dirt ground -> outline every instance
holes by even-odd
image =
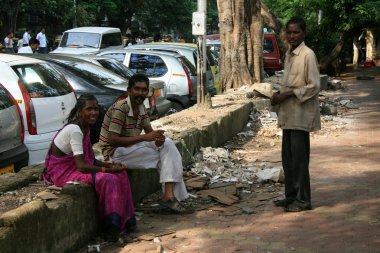
[[[111,245],[104,242],[101,237],[94,238],[89,244],[78,252],[86,252],[90,249],[100,248],[102,252],[217,252],[209,249],[203,249],[200,241],[201,231],[214,228],[205,219],[215,222],[228,229],[228,221],[264,213],[273,206],[272,200],[283,197],[284,190],[281,176],[276,180],[260,180],[256,172],[268,169],[281,168],[281,131],[277,127],[276,118],[271,117],[269,111],[253,111],[244,130],[219,149],[212,149],[207,152],[214,153],[227,151],[227,157],[222,157],[205,158],[205,152],[196,156],[196,160],[192,166],[188,167],[184,175],[185,182],[192,197],[185,202],[187,206],[196,210],[195,214],[180,216],[163,214],[159,212],[158,201],[160,197],[160,192],[148,197],[136,207],[138,223],[138,232],[123,236],[118,243]],[[173,115],[158,122],[157,126],[164,128],[170,123],[166,129],[171,136],[190,126],[198,126],[218,115],[223,108],[219,106],[217,110],[212,109],[199,111],[195,109],[185,111],[180,115]],[[358,109],[349,109],[338,104],[337,109],[337,115],[322,115],[322,130],[311,135],[312,140],[320,138],[326,139],[335,138],[344,135],[347,127],[355,122],[354,112]],[[204,189],[216,189],[229,196],[233,195],[239,199],[235,202],[226,204],[227,200],[208,196],[204,194]],[[324,91],[324,96],[334,99],[345,99],[342,95],[345,89]],[[188,182],[200,176],[206,179],[207,183],[203,187],[192,188]],[[232,105],[234,99],[243,100],[250,100],[244,95],[251,90],[247,87],[241,90],[240,96],[228,98]],[[198,239],[189,239],[193,236],[188,223],[196,226],[198,230],[194,235]],[[181,238],[188,238],[188,243],[180,243]],[[223,252],[234,252],[235,250],[224,250]]]
[[[181,216],[175,215],[167,215],[157,212],[159,193],[148,197],[136,207],[136,214],[138,221],[138,232],[126,235],[116,244],[110,245],[104,242],[100,236],[93,239],[90,244],[77,252],[97,252],[98,247],[102,252],[216,252],[208,250],[201,250],[193,245],[201,242],[199,235],[186,244],[180,244],[181,238],[191,238],[194,231],[190,231],[188,221],[195,220],[195,225],[198,230],[203,230],[202,226],[211,229],[213,225],[208,224],[205,219],[209,220],[213,224],[218,223],[227,229],[231,226],[231,219],[241,219],[246,220],[253,216],[262,215],[272,207],[272,200],[283,196],[283,185],[279,176],[278,180],[260,180],[255,172],[281,167],[280,151],[281,147],[281,131],[277,128],[275,117],[266,111],[253,111],[245,129],[222,147],[222,151],[227,151],[228,156],[224,158],[206,159],[203,154],[195,155],[196,161],[185,170],[185,181],[198,177],[208,178],[204,187],[188,189],[192,196],[185,204],[197,211],[193,214]],[[215,104],[212,109],[201,109],[194,108],[161,119],[153,124],[156,128],[165,129],[167,136],[174,138],[180,132],[190,126],[200,127],[207,122],[212,121],[223,111],[228,110],[238,101],[247,100],[246,93],[250,91],[250,87],[246,87],[240,90],[240,95],[230,97],[221,105]],[[337,115],[322,115],[322,130],[311,135],[312,143],[318,140],[329,141],[346,135],[347,129],[356,124],[360,109],[351,109],[337,104]],[[37,181],[37,183],[28,187],[0,195],[0,214],[6,211],[37,198],[36,193],[46,189]],[[354,80],[351,76],[343,77],[344,89],[324,91],[324,97],[328,97],[332,100],[339,98],[337,101],[344,99],[351,94],[350,85]],[[202,194],[204,189],[219,189],[228,196],[233,195],[239,199],[231,204],[223,204],[217,198]],[[252,239],[260,241],[260,235]],[[181,245],[182,249],[177,248],[176,244]],[[206,168],[211,172],[205,174]],[[235,252],[226,250],[220,252]],[[216,151],[211,149],[211,153]],[[192,251],[192,247],[197,248]],[[298,252],[304,251],[291,250]]]

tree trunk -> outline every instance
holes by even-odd
[[[261,13],[263,20],[270,28],[274,30],[278,37],[284,28],[284,26],[282,23],[268,8],[264,3],[261,3]]]
[[[371,29],[367,29],[366,38],[366,58],[369,60],[374,60],[376,57],[376,43],[373,30]]]
[[[340,39],[339,41],[334,48],[330,53],[330,54],[322,59],[320,65],[320,71],[322,72],[326,72],[327,69],[330,64],[339,57],[340,54],[344,45],[344,42],[346,38],[346,34],[347,33],[343,32],[340,37]]]
[[[263,25],[261,13],[261,1],[251,0],[249,5],[247,8],[251,7],[252,17],[252,23],[250,23],[250,31],[253,36],[253,60],[254,58],[253,73],[252,74],[257,82],[261,82],[262,78],[263,68],[263,56],[262,52],[263,48]],[[248,23],[250,20],[248,18]]]
[[[352,60],[353,65],[358,65],[359,61],[359,48],[361,47],[357,45],[359,45],[358,40],[358,36],[355,36],[353,42],[353,62]]]
[[[256,78],[256,69],[260,69],[260,62],[256,68],[258,59],[256,54],[262,54],[262,47],[260,47],[259,52],[255,54],[258,50],[253,42],[257,39],[262,45],[262,34],[261,39],[257,37],[258,29],[262,33],[262,21],[260,11],[260,0],[229,0],[231,1],[217,0],[220,26],[221,51],[220,49],[220,71],[221,75],[220,88],[222,92],[228,89],[240,87],[246,84],[250,84],[260,80]],[[258,76],[262,75],[259,70]]]

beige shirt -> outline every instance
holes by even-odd
[[[320,88],[320,76],[316,57],[313,51],[302,42],[294,51],[288,50],[286,54],[284,74],[281,92],[293,90],[295,96],[287,99],[281,103],[279,109],[278,126],[283,129],[301,130],[309,132],[320,130],[321,126],[320,119],[320,112],[318,95]]]

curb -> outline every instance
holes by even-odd
[[[0,252],[5,253],[30,253],[71,252],[87,242],[98,230],[98,222],[96,212],[96,199],[92,187],[87,185],[66,185],[57,199],[46,202],[40,200],[31,202],[0,215]],[[200,129],[191,128],[181,133],[175,143],[182,156],[183,164],[187,165],[193,161],[193,155],[205,146],[218,147],[224,143],[242,130],[248,121],[253,104],[249,102],[242,102],[228,112],[209,124],[204,126]],[[129,174],[134,199],[136,203],[149,194],[157,191],[160,187],[157,170],[131,170]],[[37,180],[35,176],[42,172],[43,166],[39,165],[30,170],[23,170],[16,175],[26,175],[17,179],[13,179],[12,183],[8,184],[10,175],[6,178],[0,177],[1,191],[11,190]]]

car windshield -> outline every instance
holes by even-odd
[[[60,47],[76,47],[74,48],[82,47],[99,48],[100,36],[100,34],[93,33],[77,32],[65,32],[60,43]]]
[[[271,39],[264,39],[263,48],[263,53],[270,53],[274,51],[273,42]]]
[[[108,69],[117,74],[123,77],[129,79],[133,74],[134,76],[134,72],[132,71],[123,64],[114,59],[99,59],[98,61],[104,68]]]
[[[18,65],[12,67],[22,81],[22,83],[29,94],[30,97],[32,98],[53,97],[65,95],[71,93],[72,91],[67,83],[63,78],[60,73],[48,64],[32,64],[28,65]]]

